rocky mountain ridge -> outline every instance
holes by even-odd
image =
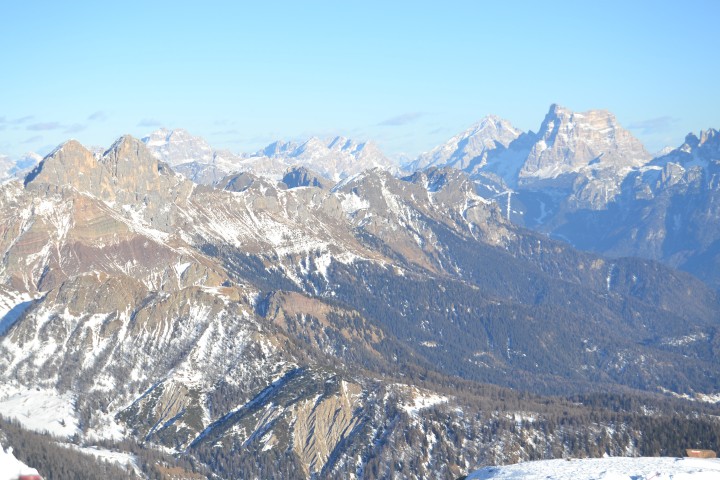
[[[412,168],[431,163],[462,168],[476,181],[478,194],[501,205],[507,218],[516,223],[569,242],[579,248],[613,256],[637,256],[660,261],[698,276],[714,288],[720,287],[718,251],[719,233],[715,227],[720,216],[714,210],[716,163],[720,158],[717,131],[713,129],[689,134],[681,146],[664,150],[660,156],[652,158],[637,139],[619,125],[611,113],[600,110],[578,113],[553,104],[537,132],[520,133],[507,122],[491,117],[456,137],[410,164]],[[475,144],[484,145],[481,149],[471,149]]]
[[[327,141],[312,137],[300,144],[289,142],[276,141],[255,153],[238,155],[225,151],[214,151],[204,139],[190,135],[187,131],[180,129],[173,130],[161,129],[142,139],[155,157],[171,165],[178,171],[197,183],[212,184],[231,174],[246,172],[276,180],[280,179],[288,169],[297,167],[310,168],[329,180],[336,182],[343,178],[357,174],[364,170],[372,168],[395,169],[394,165],[373,142],[359,142],[339,136]]]
[[[695,279],[655,263],[632,259],[610,260],[582,252],[510,223],[498,202],[479,195],[474,179],[453,168],[430,168],[399,179],[382,168],[365,170],[330,187],[307,170],[295,169],[283,184],[242,172],[209,186],[195,184],[155,157],[144,143],[126,135],[100,156],[71,140],[50,154],[22,181],[0,186],[0,308],[0,376],[5,386],[0,403],[26,393],[74,399],[64,424],[82,439],[134,439],[191,456],[225,478],[267,476],[269,466],[292,477],[457,477],[479,461],[529,457],[528,441],[500,429],[480,442],[504,414],[497,403],[484,412],[476,406],[488,400],[483,392],[516,399],[513,394],[485,382],[542,393],[569,394],[592,389],[666,391],[692,396],[720,391],[720,379],[703,373],[717,369],[717,296]],[[352,142],[340,141],[322,148],[357,151]],[[542,399],[523,406],[542,413]],[[488,442],[507,445],[497,450],[482,450]]]
[[[637,256],[662,261],[674,267],[689,271],[715,288],[720,287],[720,278],[715,267],[719,264],[717,244],[720,239],[720,232],[717,227],[720,213],[716,207],[718,187],[717,178],[720,155],[716,131],[711,129],[697,135],[689,133],[683,145],[637,169],[628,174],[615,201],[610,204],[607,210],[594,212],[578,211],[564,221],[551,226],[547,231],[562,236],[582,248],[616,256]]]

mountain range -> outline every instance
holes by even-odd
[[[257,153],[238,155],[214,151],[205,141],[182,130],[160,130],[143,139],[154,155],[198,183],[213,184],[232,173],[246,172],[274,180],[282,179],[289,168],[303,166],[316,178],[325,178],[329,184],[373,167],[383,168],[397,175],[425,169],[450,167],[465,171],[475,183],[476,193],[501,206],[506,217],[515,223],[567,242],[578,248],[611,257],[632,256],[656,260],[696,275],[713,288],[720,288],[718,248],[717,213],[713,211],[715,183],[715,165],[720,157],[717,133],[714,129],[688,135],[685,142],[677,148],[667,148],[654,158],[632,134],[621,126],[610,112],[599,110],[577,113],[558,105],[552,105],[536,133],[520,131],[506,120],[491,115],[439,146],[400,167],[394,166],[371,142],[359,143],[339,137],[325,143],[313,138],[301,145],[278,141]],[[679,229],[679,222],[688,226]]]
[[[212,184],[232,173],[248,172],[274,179],[280,179],[290,166],[302,166],[316,171],[323,176],[334,181],[359,173],[370,168],[380,168],[393,170],[393,164],[373,142],[359,142],[339,136],[327,141],[313,137],[302,143],[275,141],[263,149],[252,154],[235,155],[227,151],[217,151],[212,149],[204,139],[196,137],[181,129],[172,130],[160,129],[142,139],[156,158],[169,164],[177,171],[197,183]]]
[[[482,465],[570,454],[677,452],[676,439],[651,442],[653,430],[683,418],[709,438],[720,432],[714,400],[720,391],[718,323],[720,308],[712,265],[717,245],[714,200],[718,139],[715,130],[688,137],[682,147],[655,159],[607,111],[575,112],[553,105],[537,133],[520,131],[498,117],[489,117],[397,172],[375,145],[338,138],[328,142],[312,139],[300,145],[277,142],[251,156],[222,153],[184,131],[158,131],[141,140],[125,135],[100,154],[72,140],[61,145],[21,179],[0,184],[0,411],[22,419],[21,405],[54,405],[48,422],[62,441],[85,446],[101,441],[118,448],[152,447],[191,461],[197,473],[227,478],[455,478]]]

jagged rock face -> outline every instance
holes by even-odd
[[[565,222],[548,230],[562,235],[576,245],[615,256],[638,256],[662,261],[672,266],[686,270],[700,277],[714,287],[720,285],[716,267],[720,264],[717,247],[720,231],[717,220],[720,216],[720,210],[717,205],[719,199],[720,145],[716,131],[710,130],[699,135],[689,134],[680,147],[631,172],[623,183],[616,200],[610,203],[608,212],[579,212]]]
[[[287,185],[288,188],[307,187],[317,187],[323,189],[330,189],[335,183],[325,178],[305,167],[297,166],[288,169],[282,179],[282,182]]]
[[[68,141],[49,155],[26,177],[25,182],[28,188],[55,191],[71,188],[78,192],[91,195],[111,205],[119,204],[136,207],[140,204],[160,217],[167,217],[163,212],[165,200],[175,201],[182,197],[186,197],[193,188],[191,183],[184,181],[170,172],[166,165],[158,162],[147,150],[141,142],[129,136],[123,136],[111,148],[98,158],[76,141]],[[153,223],[168,222],[167,218],[153,218]]]
[[[557,105],[552,105],[541,126],[536,141],[519,173],[521,183],[528,185],[538,181],[555,179],[565,174],[577,173],[589,167],[598,169],[611,168],[615,170],[637,167],[648,162],[651,158],[640,142],[618,124],[614,116],[607,111],[595,110],[582,113],[575,113]]]
[[[438,240],[433,224],[443,224],[457,234],[499,245],[513,235],[505,227],[501,216],[494,205],[475,194],[470,184],[465,177],[449,170],[442,173],[434,171],[429,174],[420,174],[400,181],[384,170],[374,169],[365,172],[335,187],[334,191],[338,193],[352,223],[358,231],[377,239],[397,255],[414,264],[433,270],[443,263],[441,258],[444,247]]]
[[[536,214],[545,222],[552,222],[554,218],[582,209],[602,210],[620,193],[622,181],[631,171],[648,162],[651,158],[640,142],[620,126],[611,113],[599,110],[577,113],[553,104],[537,132],[521,132],[505,121],[491,116],[411,163],[410,168],[426,168],[431,165],[450,166],[461,169],[472,175],[478,184],[478,191],[489,199],[511,203],[506,195],[551,191],[553,206],[545,199],[547,210],[536,212],[519,201],[514,208],[507,206],[507,217],[526,225],[533,226],[533,218]]]

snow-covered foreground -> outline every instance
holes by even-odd
[[[16,459],[12,453],[12,449],[10,447],[7,452],[3,448],[0,444],[0,480],[16,480],[19,475],[23,475],[38,474],[37,470],[30,468],[20,461]]]
[[[616,457],[609,458],[535,461],[500,467],[486,467],[469,475],[466,480],[548,480],[686,480],[720,480],[720,459],[705,459],[662,457],[642,457],[638,458]]]

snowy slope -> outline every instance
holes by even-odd
[[[4,417],[13,419],[19,422],[26,428],[40,433],[47,432],[56,436],[68,438],[79,431],[74,411],[75,398],[69,393],[60,394],[53,390],[19,388],[6,384],[0,387],[0,411]]]
[[[38,474],[37,470],[30,468],[20,461],[16,459],[12,452],[12,448],[8,448],[7,451],[0,444],[0,480],[15,480],[18,476],[23,474],[25,475]]]
[[[703,459],[656,457],[627,458],[623,457],[610,457],[608,458],[594,459],[552,460],[529,462],[499,467],[486,467],[469,475],[466,480],[488,480],[492,479],[503,480],[544,480],[550,478],[554,480],[588,480],[592,479],[623,480],[673,480],[714,480],[720,478],[720,459]]]

